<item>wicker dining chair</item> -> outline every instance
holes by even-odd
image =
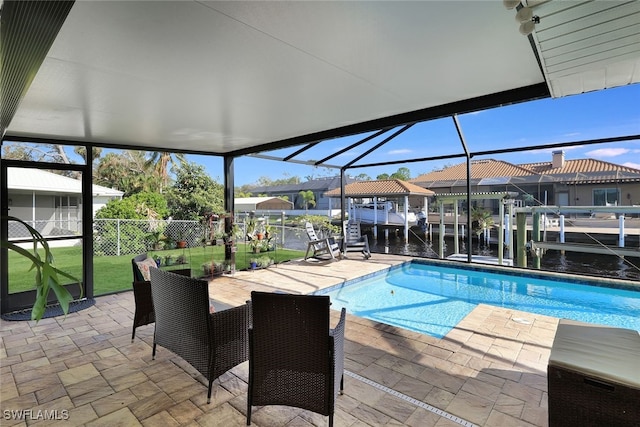
[[[143,273],[137,264],[150,259],[146,253],[137,256],[132,259],[133,281],[132,285],[134,293],[135,309],[132,333],[132,343],[134,340],[137,327],[147,325],[155,322],[155,317],[151,293],[151,286],[150,281],[145,279]],[[171,270],[173,273],[185,276],[190,276],[191,270],[187,268],[185,269],[179,269]]]
[[[248,359],[248,330],[250,319],[250,309],[248,304],[210,313],[210,305],[208,293],[208,282],[156,269],[151,269],[151,284],[155,317],[155,328],[152,357],[155,358],[158,345],[171,351],[186,361],[202,374],[208,381],[207,403],[210,403],[213,381],[225,372]]]
[[[132,283],[135,305],[135,309],[131,340],[134,341],[136,329],[137,327],[147,325],[155,322],[155,316],[153,308],[153,304],[151,294],[151,286],[149,281],[145,280],[142,273],[138,267],[138,263],[145,261],[148,257],[146,253],[138,255],[132,259],[133,281],[133,285]]]
[[[330,329],[329,296],[297,295],[271,293],[252,291],[251,296],[252,326],[249,332],[249,381],[248,392],[247,425],[251,425],[251,416],[252,406],[283,405],[296,407],[312,411],[329,417],[329,426],[333,425],[334,408],[337,396],[343,389],[344,353],[345,309],[341,311],[340,319],[335,329]]]

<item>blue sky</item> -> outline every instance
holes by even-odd
[[[563,98],[533,101],[458,116],[463,134],[471,151],[478,151],[578,141],[636,134],[640,134],[640,84],[631,85]],[[447,118],[418,124],[358,162],[369,163],[421,158],[463,153],[452,118]],[[235,186],[254,183],[262,176],[274,179],[297,176],[304,180],[308,177],[330,176],[339,173],[338,169],[315,168],[303,165],[244,157],[235,160]],[[564,148],[566,159],[592,158],[640,169],[640,140]],[[410,163],[370,168],[355,168],[348,171],[350,175],[367,174],[373,178],[382,173],[393,173],[400,167],[408,167],[413,177],[447,165],[461,163],[464,158],[441,161]],[[318,160],[352,144],[368,135],[368,134],[336,139],[319,144],[299,158]],[[550,161],[552,149],[531,151],[490,157],[514,163],[524,163]],[[327,162],[340,166],[354,159],[388,135],[386,134]],[[222,178],[222,161],[218,159],[208,159],[202,156],[189,156],[190,160],[204,164],[210,175],[215,178]],[[300,147],[296,147],[267,153],[281,157],[290,153]]]

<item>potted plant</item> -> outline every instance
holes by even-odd
[[[266,268],[270,266],[273,262],[273,260],[269,257],[266,255],[259,257],[257,261],[259,267],[262,268]]]
[[[164,262],[166,266],[170,266],[174,264],[174,260],[172,255],[166,255],[164,259]]]
[[[265,235],[264,236],[266,240],[271,240],[269,239],[273,238],[273,232],[274,228],[272,225],[268,224],[267,223],[264,227],[265,231]]]
[[[250,258],[249,261],[250,268],[251,270],[255,270],[257,268],[258,262],[257,258]]]
[[[181,230],[179,231],[178,232],[178,238],[176,242],[177,249],[178,248],[186,248],[187,242],[186,243],[185,231]]]
[[[160,267],[162,263],[162,257],[156,254],[155,253],[152,257],[156,263],[157,267]]]
[[[225,234],[223,230],[217,230],[213,233],[211,243],[213,245],[223,244],[223,240],[226,235]]]
[[[174,239],[165,236],[163,243],[164,243],[163,248],[164,249],[175,249],[176,247],[176,242]]]
[[[255,238],[249,241],[249,245],[251,248],[253,253],[261,253],[262,241],[256,238]]]
[[[211,276],[212,274],[212,263],[204,263],[200,266],[202,267],[204,276]]]
[[[181,255],[179,255],[176,260],[176,264],[187,264],[188,262],[188,261],[187,257],[183,254]]]
[[[53,290],[56,297],[65,315],[68,313],[70,302],[74,299],[71,294],[60,282],[60,276],[66,277],[79,283],[79,279],[59,269],[54,266],[54,258],[47,241],[42,234],[21,219],[11,216],[5,217],[10,221],[15,221],[20,223],[28,230],[33,240],[33,252],[7,241],[0,241],[0,245],[21,255],[32,261],[32,268],[35,272],[36,297],[31,314],[31,319],[37,322],[41,319],[44,314],[50,290]],[[42,251],[38,251],[38,244],[42,247]],[[82,285],[79,290],[82,292]]]
[[[216,262],[214,262],[213,265],[213,274],[215,275],[219,275],[223,274],[224,270],[224,263]]]
[[[178,248],[183,248],[187,247],[187,243],[190,239],[194,231],[195,231],[191,224],[185,223],[176,224],[177,228],[177,235],[176,244]]]
[[[164,249],[165,243],[165,238],[166,238],[163,233],[163,230],[159,229],[156,230],[151,232],[147,235],[147,239],[151,242],[151,248],[154,250],[160,250]]]

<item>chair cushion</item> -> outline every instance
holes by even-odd
[[[136,263],[145,281],[149,281],[151,280],[149,268],[157,268],[157,264],[153,258],[147,258],[144,260]]]
[[[566,319],[561,319],[559,323],[551,351],[548,365],[568,369],[603,380],[614,382],[638,389],[640,388],[640,373],[638,360],[640,353],[640,335],[634,330],[604,326],[573,321]]]

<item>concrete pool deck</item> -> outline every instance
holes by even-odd
[[[547,426],[547,391],[546,366],[558,319],[519,311],[480,305],[442,339],[348,315],[345,348],[345,394],[338,397],[335,426],[454,426],[474,424],[481,426]],[[59,421],[60,425],[189,425],[194,426],[245,425],[247,363],[242,364],[215,381],[212,402],[206,405],[206,387],[197,373],[178,357],[160,347],[156,360],[151,360],[153,325],[138,328],[134,344],[130,339],[134,303],[132,292],[126,292],[97,298],[94,306],[63,318],[44,319],[39,323],[1,321],[0,364],[1,382],[0,397],[3,409],[68,410],[68,420]],[[295,261],[252,272],[244,271],[210,281],[210,296],[223,304],[238,305],[249,299],[251,290],[282,291],[304,294],[387,268],[411,259],[394,255],[374,254],[369,261],[353,254],[347,259],[326,263]],[[297,408],[275,407],[254,408],[252,419],[254,426],[298,426],[327,425],[327,418]],[[2,425],[31,425],[37,423],[3,419]],[[335,323],[338,312],[332,312]]]

